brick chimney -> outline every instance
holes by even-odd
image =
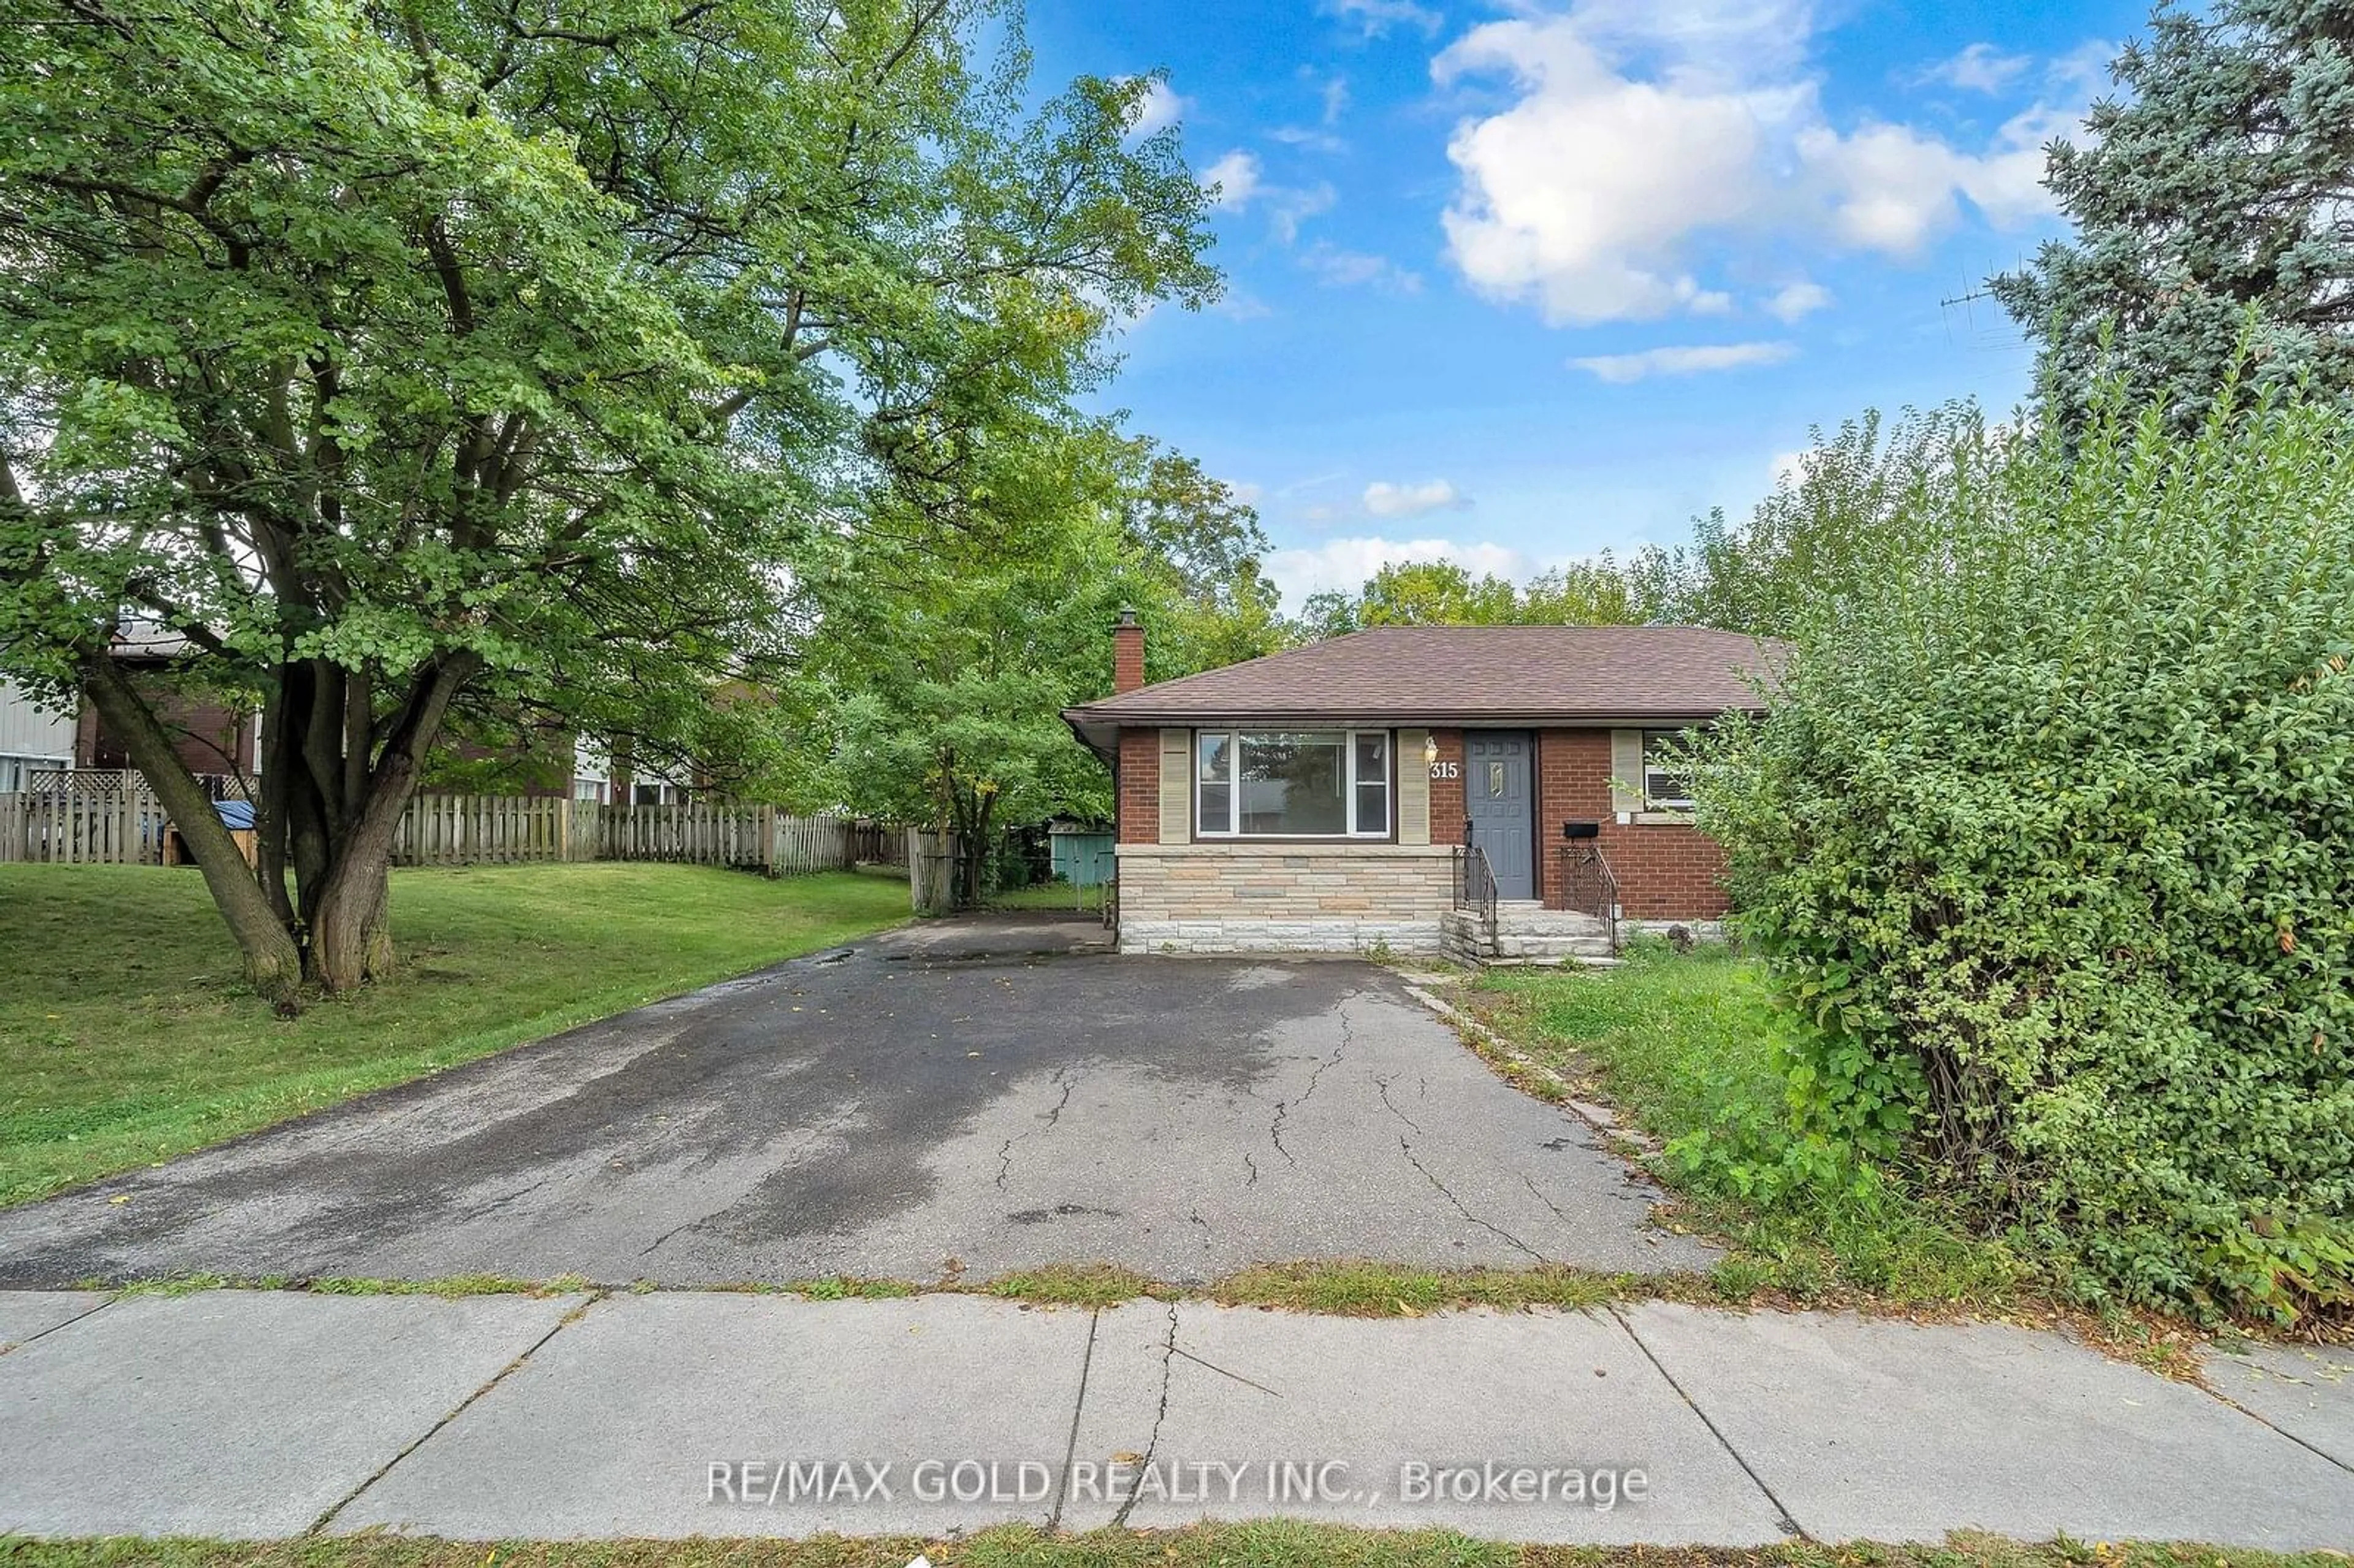
[[[1129,693],[1145,684],[1145,633],[1134,608],[1123,608],[1119,612],[1113,632],[1114,652],[1113,694]]]

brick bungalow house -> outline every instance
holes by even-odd
[[[1668,761],[1674,736],[1731,711],[1762,708],[1755,680],[1769,676],[1781,650],[1746,636],[1692,627],[1395,627],[1373,629],[1178,680],[1144,684],[1144,629],[1126,612],[1115,630],[1114,694],[1063,715],[1081,740],[1113,767],[1117,781],[1117,899],[1120,951],[1395,951],[1521,962],[1606,956],[1626,927],[1717,927],[1726,909],[1719,848],[1692,826],[1687,787]]]

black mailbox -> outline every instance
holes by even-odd
[[[1598,838],[1599,833],[1599,822],[1592,821],[1567,821],[1563,823],[1562,833],[1565,840],[1587,840]]]

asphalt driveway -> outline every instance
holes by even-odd
[[[159,1167],[0,1214],[0,1287],[50,1287],[192,1272],[427,1279],[470,1273],[681,1285],[780,1281],[838,1274],[931,1280],[1062,1262],[1108,1262],[1175,1281],[1203,1282],[1256,1262],[1355,1256],[1438,1267],[1555,1263],[1643,1271],[1704,1266],[1708,1250],[1647,1223],[1658,1192],[1596,1141],[1584,1123],[1504,1086],[1385,969],[1361,962],[1121,958],[1085,950],[1091,925],[1030,918],[936,923],[791,962],[396,1088]]]

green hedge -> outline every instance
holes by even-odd
[[[2293,399],[2217,415],[2195,441],[2108,413],[2072,448],[1948,414],[1860,520],[1873,542],[1856,575],[1805,614],[1769,717],[1720,729],[1702,766],[1704,823],[1726,844],[1741,918],[1802,1021],[1783,1049],[1808,1153],[1901,1163],[2070,1271],[2089,1296],[2291,1319],[2354,1305],[2354,416]]]

